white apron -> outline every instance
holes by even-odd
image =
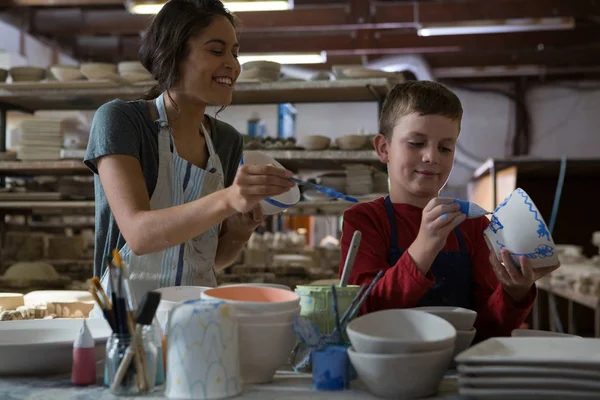
[[[214,287],[217,283],[214,266],[221,224],[219,223],[201,235],[176,246],[142,256],[134,255],[127,244],[119,251],[121,258],[129,267],[131,287],[138,303],[145,293],[161,287],[174,286],[207,286]],[[164,101],[164,93],[154,100],[160,120],[160,126],[158,135],[159,165],[158,177],[155,188],[150,200],[150,206],[152,210],[167,208],[190,202],[224,188],[224,183],[222,166],[213,146],[212,140],[206,129],[202,127],[209,153],[206,169],[199,168],[178,155],[168,122]],[[106,290],[108,282],[108,269],[101,278],[102,285]]]

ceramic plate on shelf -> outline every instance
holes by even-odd
[[[500,337],[486,340],[470,348],[456,357],[456,362],[460,364],[527,365],[564,366],[600,368],[600,340],[589,338],[571,338],[567,339],[551,337],[538,338],[530,337]]]
[[[0,376],[19,376],[46,375],[66,373],[71,371],[73,342],[78,335],[83,319],[67,319],[0,321]],[[105,343],[112,332],[105,319],[87,319],[87,325],[95,341],[96,359],[104,359]]]

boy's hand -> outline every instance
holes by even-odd
[[[444,248],[448,236],[453,229],[466,219],[466,215],[460,212],[459,213],[460,205],[449,198],[434,198],[423,208],[421,225],[417,237],[408,250],[418,269],[426,276],[438,253]]]
[[[533,269],[529,260],[524,255],[519,258],[521,269],[520,272],[513,263],[509,252],[505,249],[501,250],[502,262],[499,261],[494,252],[490,252],[490,261],[497,277],[504,289],[516,303],[522,301],[529,292],[534,282],[559,268],[560,264],[555,266],[545,267]]]
[[[433,198],[423,209],[420,229],[416,239],[426,250],[437,253],[443,249],[446,243],[448,235],[458,225],[466,219],[466,215],[460,212],[460,205],[449,198]]]

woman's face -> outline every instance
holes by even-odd
[[[227,105],[231,103],[234,84],[240,73],[240,65],[238,59],[239,46],[235,30],[227,18],[223,16],[217,16],[212,22],[201,34],[190,39],[188,43],[189,49],[188,58],[181,63],[181,79],[177,86],[178,90],[195,99],[209,105]]]

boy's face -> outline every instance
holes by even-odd
[[[436,197],[448,178],[453,166],[455,145],[459,132],[459,120],[454,121],[447,117],[439,115],[427,115],[423,116],[413,113],[399,118],[390,139],[386,140],[382,135],[378,135],[374,143],[381,161],[388,164],[388,171],[390,179],[390,193],[394,202],[404,202],[423,207],[431,198]]]

